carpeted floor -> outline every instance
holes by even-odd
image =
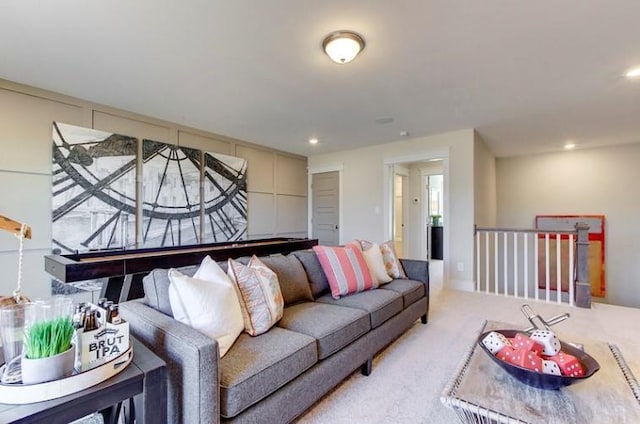
[[[468,337],[462,340],[450,334],[458,330],[451,327],[450,322],[444,322],[440,308],[445,305],[438,301],[443,286],[436,266],[436,270],[431,280],[431,308],[428,325],[422,325],[418,320],[409,330],[374,359],[373,372],[368,378],[356,372],[326,396],[299,419],[298,423],[453,423],[457,422],[457,416],[440,402],[440,394],[462,357],[459,353],[468,348]],[[483,323],[477,323],[478,329]],[[438,341],[446,340],[445,344]],[[478,331],[473,327],[472,332]]]
[[[570,312],[571,318],[555,326],[554,330],[562,340],[583,343],[587,340],[613,343],[618,345],[631,370],[640,376],[640,344],[637,337],[637,324],[640,320],[640,310],[596,303],[590,309],[574,308],[563,305],[478,293],[442,289],[441,279],[436,273],[431,280],[429,323],[423,326],[418,320],[410,329],[375,358],[372,374],[367,378],[355,372],[298,419],[298,423],[365,423],[369,424],[406,423],[459,423],[457,416],[440,402],[441,394],[476,339],[485,320],[500,321],[521,329],[530,326],[520,311],[522,303],[529,303],[536,312],[547,319],[561,313]],[[432,271],[437,271],[438,266],[432,266]]]

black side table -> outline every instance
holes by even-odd
[[[166,400],[167,396],[166,364],[135,338],[131,337],[131,343],[133,347],[133,359],[127,368],[120,373],[92,387],[73,394],[52,400],[22,405],[0,404],[0,423],[29,423],[64,424],[101,410],[107,421],[116,420],[121,402],[128,401],[130,406],[128,413],[130,422],[154,424],[167,422]]]

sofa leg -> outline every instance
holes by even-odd
[[[371,374],[372,370],[372,359],[368,359],[366,362],[361,365],[361,374],[365,376],[369,376]]]
[[[427,324],[427,314],[425,314],[421,316],[421,323],[423,324]]]

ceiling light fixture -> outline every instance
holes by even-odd
[[[564,145],[564,149],[567,150],[571,150],[575,148],[576,146],[576,144],[572,142],[568,142]]]
[[[328,35],[322,43],[323,49],[328,56],[335,62],[339,64],[344,64],[351,61],[364,49],[365,45],[364,39],[356,33],[351,31],[338,31]]]
[[[630,69],[625,73],[625,77],[631,79],[635,79],[640,77],[640,67],[637,67]]]
[[[312,138],[308,140],[309,144],[315,145],[316,143],[317,145],[319,140],[316,138]]]

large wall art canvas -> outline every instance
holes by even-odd
[[[145,139],[143,140],[142,191],[142,248],[188,245],[200,243],[200,227],[201,209],[200,190],[202,151],[194,149]]]
[[[53,126],[52,163],[52,248],[62,253],[81,252],[104,249],[134,248],[136,243],[136,157],[138,140],[132,137],[54,122]]]
[[[241,158],[215,153],[204,152],[204,173],[203,186],[204,206],[203,243],[210,243],[226,241],[243,240],[247,233],[247,161]]]

